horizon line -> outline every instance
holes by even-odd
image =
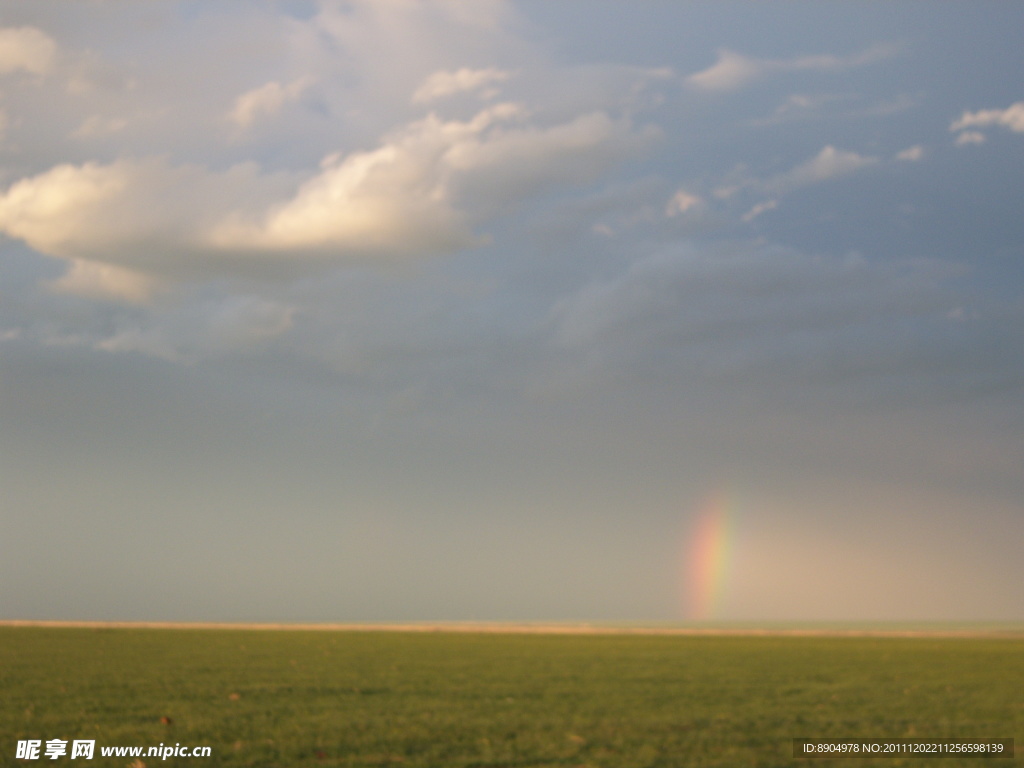
[[[858,622],[854,621],[816,622],[723,622],[699,625],[622,623],[489,621],[353,622],[276,622],[126,621],[5,619],[0,619],[0,627],[25,628],[203,630],[378,632],[491,634],[699,636],[830,637],[1024,637],[1024,622],[963,621],[899,622]]]

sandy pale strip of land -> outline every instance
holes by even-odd
[[[528,634],[571,635],[622,635],[814,637],[898,637],[971,638],[988,637],[1017,638],[1024,637],[1024,625],[971,625],[948,627],[905,628],[899,627],[746,627],[714,626],[690,627],[668,626],[626,626],[587,624],[476,622],[408,623],[268,623],[188,622],[79,621],[0,620],[0,627],[116,629],[231,630],[366,632]]]

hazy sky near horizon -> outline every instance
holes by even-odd
[[[321,621],[498,620],[1024,620],[1024,47],[1024,4],[971,2],[827,3],[376,0],[341,2],[42,2],[0,5],[0,618]],[[697,552],[702,519],[711,514],[717,537]]]

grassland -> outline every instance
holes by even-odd
[[[431,766],[459,768],[491,766],[811,766],[978,765],[978,759],[797,761],[790,756],[792,737],[843,737],[1016,738],[1018,755],[1024,745],[1024,638],[835,637],[711,637],[454,633],[347,632],[0,627],[0,765],[128,765],[131,759],[55,760],[19,764],[14,758],[17,739],[95,739],[98,745],[209,744],[212,758],[143,759],[147,765],[238,766]],[[996,766],[1022,763],[1021,757],[979,763]]]

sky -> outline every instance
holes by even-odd
[[[0,619],[255,621],[485,621],[706,622],[1024,620],[1024,88],[1024,4],[991,2],[828,3],[384,0],[137,3],[0,2]]]

